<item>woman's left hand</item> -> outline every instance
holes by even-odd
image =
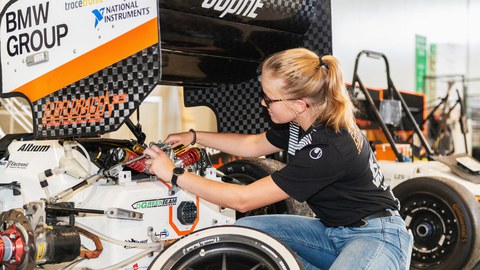
[[[159,178],[165,181],[169,182],[173,174],[173,170],[175,166],[173,162],[160,148],[155,145],[153,145],[145,149],[143,153],[147,155],[147,159],[146,159],[145,163],[148,168],[149,173],[154,174]]]

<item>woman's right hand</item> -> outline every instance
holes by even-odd
[[[195,134],[191,131],[186,131],[188,132],[176,133],[175,133],[168,135],[164,142],[166,143],[170,143],[172,146],[172,148],[176,147],[180,145],[188,146],[189,145],[193,142]]]

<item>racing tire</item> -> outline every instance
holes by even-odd
[[[393,193],[400,201],[401,208],[400,212],[406,223],[407,229],[411,229],[414,239],[410,269],[431,269],[440,270],[463,269],[471,270],[480,259],[480,211],[480,205],[473,194],[463,185],[450,179],[439,177],[421,177],[408,180],[399,184],[393,189]]]
[[[225,174],[222,181],[243,185],[248,185],[283,168],[285,164],[276,160],[268,158],[249,158],[245,159],[241,159],[229,162],[217,169]],[[267,206],[243,213],[237,212],[236,214],[238,219],[242,217],[269,214],[292,214],[306,216],[314,216],[314,213],[310,209],[307,204],[298,202],[291,198]]]
[[[302,264],[292,250],[284,244],[268,235],[255,229],[239,226],[220,226],[218,227],[212,227],[200,230],[181,238],[165,249],[158,255],[150,265],[148,269],[155,270],[176,270],[180,269],[197,270],[217,270],[226,269],[245,270],[249,269],[264,270],[301,270],[305,269]]]

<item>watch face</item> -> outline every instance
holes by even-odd
[[[177,168],[174,168],[173,173],[177,175],[185,173],[184,172],[184,168],[179,167],[175,167]]]

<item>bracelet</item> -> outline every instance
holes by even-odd
[[[193,139],[191,143],[191,145],[195,145],[196,143],[197,138],[196,131],[194,129],[190,129],[189,132],[191,132],[193,135]]]

